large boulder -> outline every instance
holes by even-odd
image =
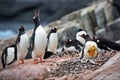
[[[114,41],[119,40],[120,39],[119,35],[120,37],[120,30],[119,32],[120,28],[120,18],[118,18],[118,19],[108,24],[106,28],[101,29],[96,32],[97,36],[100,37],[108,39]]]

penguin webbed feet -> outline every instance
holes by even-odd
[[[18,66],[20,64],[24,64],[24,60],[19,60],[18,62]]]
[[[41,59],[34,59],[34,62],[33,60],[34,64],[36,64],[46,62],[44,59],[40,58]]]
[[[41,58],[40,59],[40,63],[46,62],[45,61],[45,60]]]

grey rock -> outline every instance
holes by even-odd
[[[118,9],[117,10],[116,6],[113,5],[108,3],[105,7],[104,9],[105,17],[108,24],[109,22],[113,21],[119,17],[120,17],[120,15]]]
[[[83,10],[81,14],[81,18],[83,22],[84,26],[84,29],[91,35],[93,35],[93,26],[92,22],[88,13],[88,9],[90,8],[87,8]]]
[[[104,28],[106,25],[106,21],[104,12],[104,8],[106,4],[106,2],[100,2],[102,3],[98,4],[97,8],[95,10],[96,17],[97,23],[99,28]]]
[[[100,37],[108,39],[114,41],[119,40],[120,39],[119,35],[120,37],[120,18],[118,18],[118,19],[114,21],[109,23],[106,28],[101,29],[96,32],[97,36]]]

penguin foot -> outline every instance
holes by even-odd
[[[18,66],[20,64],[24,64],[24,60],[20,60],[22,61],[18,61]]]
[[[41,63],[45,62],[45,60],[40,58],[40,63]]]
[[[35,60],[34,59],[34,64],[37,64],[39,62]]]
[[[22,59],[21,64],[24,64],[24,60],[23,61]]]

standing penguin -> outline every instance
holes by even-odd
[[[41,26],[39,22],[40,20],[39,15],[39,11],[37,14],[35,11],[35,16],[33,18],[35,25],[34,31],[33,32],[34,36],[32,37],[33,39],[32,43],[29,45],[33,44],[32,57],[34,60],[34,64],[36,64],[37,63],[36,58],[40,58],[40,62],[44,62],[45,60],[43,58],[44,56],[47,43],[47,35],[45,29]],[[38,25],[38,26],[37,27],[37,25]]]
[[[26,32],[25,34],[25,30],[23,26],[22,25],[19,29],[19,33],[16,41],[17,51],[17,56],[18,64],[23,63],[24,63],[24,60],[28,52],[29,41],[29,37],[28,36]]]
[[[3,68],[8,67],[6,66],[12,64],[16,59],[17,61],[17,49],[16,45],[12,45],[7,47],[3,50],[1,61],[3,66]]]
[[[58,35],[57,30],[54,26],[53,30],[52,28],[47,37],[48,40],[47,47],[46,50],[47,48],[47,50],[44,56],[44,60],[45,59],[49,57],[57,50],[58,42]]]

